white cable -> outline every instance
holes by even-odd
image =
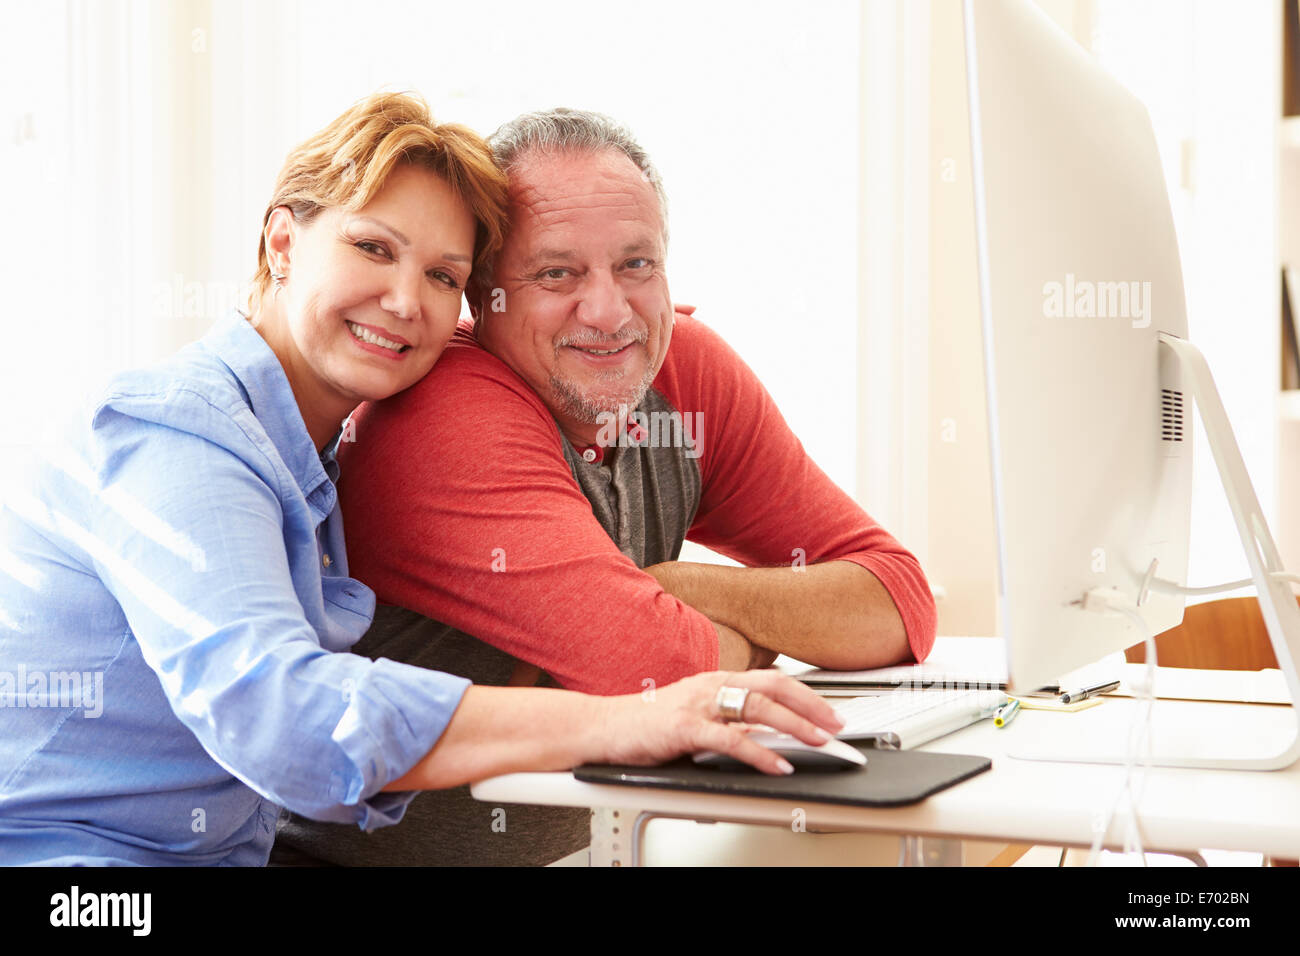
[[[1138,613],[1130,608],[1117,609],[1132,621],[1143,636],[1148,659],[1144,671],[1145,679],[1140,698],[1144,705],[1140,719],[1136,715],[1130,731],[1130,743],[1131,753],[1142,752],[1143,768],[1136,795],[1130,787],[1129,821],[1131,840],[1126,846],[1126,853],[1130,847],[1141,856],[1143,867],[1147,865],[1143,847],[1138,807],[1143,799],[1152,768],[1152,719],[1154,703],[1154,682],[1157,668],[1155,636]]]
[[[1151,722],[1154,699],[1154,682],[1156,663],[1156,649],[1154,635],[1138,613],[1122,603],[1113,603],[1114,598],[1120,597],[1118,592],[1095,589],[1086,595],[1083,604],[1086,609],[1121,614],[1133,622],[1144,638],[1146,653],[1145,682],[1138,695],[1139,703],[1130,726],[1124,780],[1101,826],[1097,828],[1089,853],[1088,866],[1097,866],[1102,845],[1121,802],[1127,797],[1127,820],[1123,848],[1125,853],[1135,852],[1141,855],[1142,863],[1146,866],[1138,810],[1151,769]],[[1143,772],[1138,793],[1134,792],[1133,777],[1139,750],[1143,759]]]
[[[1255,586],[1254,578],[1249,578],[1224,584],[1201,587],[1186,587],[1173,582],[1154,577],[1150,582],[1150,589],[1162,593],[1189,596],[1203,596],[1227,592]],[[1300,574],[1284,572],[1270,572],[1269,577],[1274,580],[1300,585]]]

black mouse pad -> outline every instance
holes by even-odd
[[[657,767],[584,765],[572,771],[576,779],[585,782],[645,786],[681,790],[854,805],[887,807],[912,804],[991,768],[989,757],[912,751],[877,750],[868,742],[852,744],[869,758],[866,766],[840,770],[797,769],[792,775],[774,777],[749,769],[727,770],[698,766],[688,756]]]

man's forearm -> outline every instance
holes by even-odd
[[[824,668],[850,670],[886,666],[911,658],[905,626],[898,610],[884,585],[866,569],[849,561],[833,561],[801,568],[741,568],[685,562],[668,562],[645,568],[668,592],[718,623],[734,629],[754,644]]]
[[[776,655],[774,652],[752,643],[743,635],[734,629],[715,620],[713,624],[718,633],[719,645],[718,669],[729,671],[770,667]]]

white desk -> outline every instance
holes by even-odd
[[[1098,707],[1072,714],[1023,711],[1008,728],[998,730],[988,720],[928,744],[923,750],[987,755],[993,759],[993,769],[908,807],[878,809],[576,782],[570,773],[511,774],[482,781],[471,788],[477,800],[594,808],[592,864],[628,865],[639,861],[645,814],[708,821],[759,823],[789,828],[800,809],[808,830],[853,831],[1087,848],[1094,838],[1094,826],[1110,807],[1124,780],[1121,766],[1019,760],[1008,754],[1050,739],[1090,740],[1108,734],[1122,741],[1137,701],[1113,696]],[[1283,858],[1300,858],[1300,764],[1278,772],[1221,771],[1153,768],[1148,774],[1138,807],[1145,849],[1190,853],[1205,848],[1255,852]],[[1156,721],[1190,736],[1211,735],[1232,720],[1242,739],[1281,738],[1295,726],[1291,707],[1164,700],[1155,702]],[[1119,849],[1123,841],[1123,816],[1116,815],[1104,844]]]

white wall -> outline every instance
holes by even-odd
[[[858,73],[859,5],[855,0],[824,0],[804,11],[773,0],[657,3],[652,10],[596,2],[435,4],[403,0],[357,5],[343,2],[162,0],[73,0],[53,12],[17,2],[6,6],[0,118],[14,134],[0,140],[6,182],[25,177],[34,187],[7,192],[0,213],[25,229],[6,233],[5,286],[19,290],[0,326],[20,348],[5,351],[0,398],[46,408],[89,379],[158,357],[201,335],[252,275],[262,212],[286,151],[356,100],[383,87],[422,92],[440,119],[463,122],[485,133],[521,111],[567,104],[609,112],[632,128],[662,169],[671,214],[670,279],[675,296],[722,333],[757,371],[814,457],[843,488],[855,489],[857,453]],[[31,416],[7,435],[8,448],[37,440],[44,425]],[[53,328],[62,339],[58,350],[38,345]]]

